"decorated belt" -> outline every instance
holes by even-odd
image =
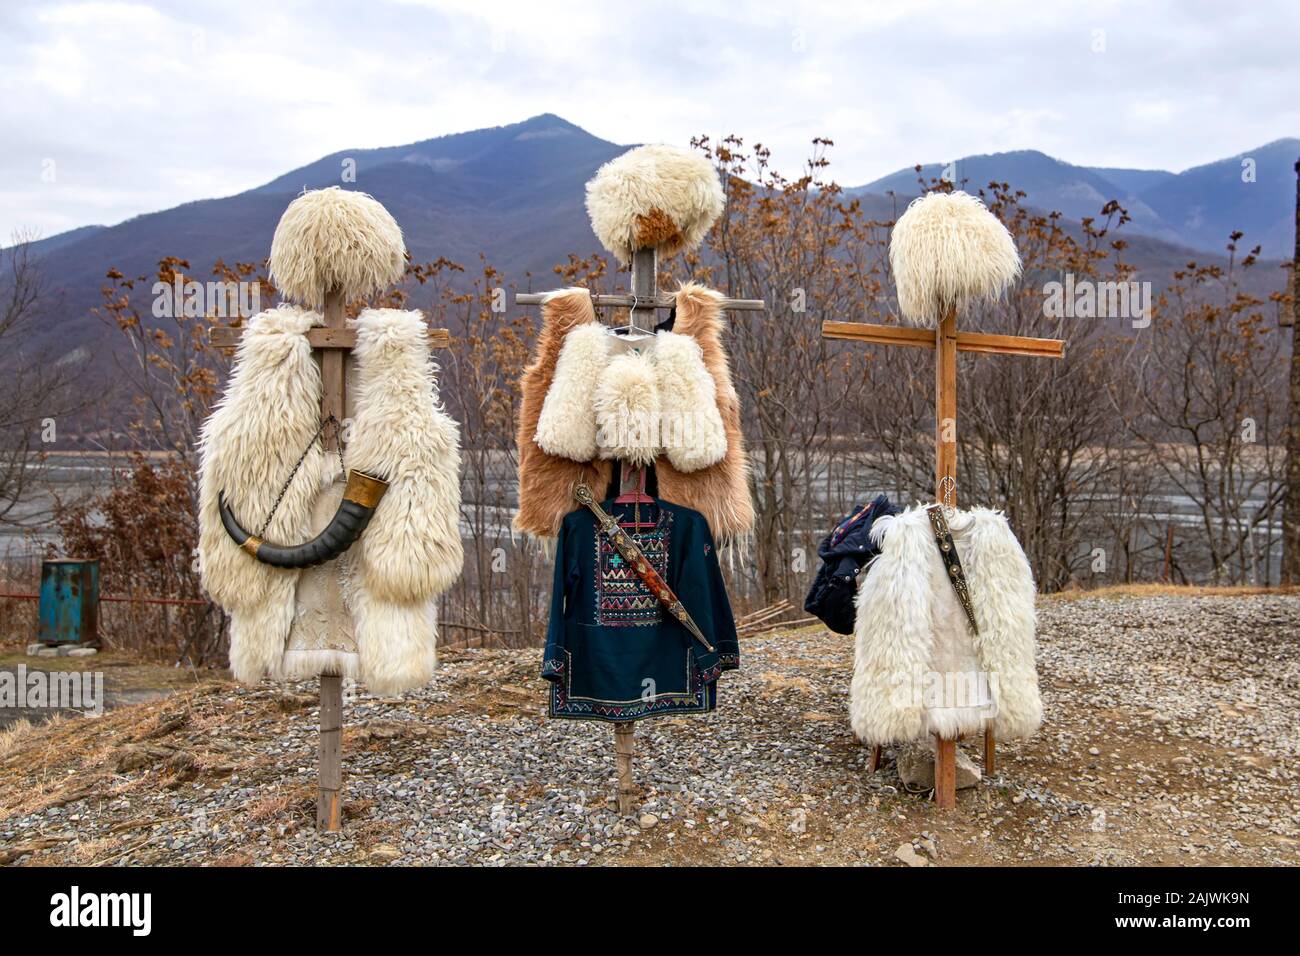
[[[593,513],[601,532],[605,534],[623,559],[630,565],[643,583],[679,622],[701,643],[711,652],[717,650],[705,637],[670,587],[652,566],[632,537],[619,525],[616,519],[607,513],[595,499],[589,488],[584,484],[578,484],[574,491],[575,499]]]
[[[948,524],[941,505],[930,505],[926,509],[934,536],[949,579],[974,633],[979,635],[979,629],[976,619],[967,580]]]

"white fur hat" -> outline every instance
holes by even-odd
[[[963,311],[972,300],[995,300],[1020,274],[1022,264],[1009,231],[977,198],[959,190],[951,193],[934,192],[913,200],[893,228],[889,253],[901,313],[910,323],[934,328],[948,307]]]
[[[625,266],[638,248],[655,247],[663,258],[697,246],[724,208],[725,195],[716,170],[703,155],[669,145],[646,145],[630,150],[602,166],[586,186],[586,205],[594,232],[604,247]]]
[[[330,187],[303,193],[290,203],[279,221],[272,241],[269,264],[270,275],[283,299],[318,310],[322,308],[325,291],[338,288],[346,299],[368,296],[388,288],[402,277],[405,265],[405,249],[401,230],[386,209],[368,194]]]

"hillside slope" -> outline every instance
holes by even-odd
[[[641,790],[637,815],[624,821],[610,808],[615,764],[609,727],[546,719],[538,651],[444,651],[438,675],[428,687],[393,700],[360,695],[345,713],[345,825],[342,834],[319,834],[314,828],[316,737],[314,684],[246,689],[214,680],[156,703],[125,707],[93,721],[77,718],[0,737],[0,862],[34,864],[391,864],[899,865],[898,849],[913,846],[921,863],[944,865],[1267,865],[1300,863],[1296,714],[1300,707],[1300,595],[1158,595],[1040,599],[1039,664],[1047,722],[1026,742],[999,742],[998,773],[959,794],[955,812],[938,812],[925,794],[907,792],[890,762],[872,776],[846,721],[852,639],[813,628],[743,640],[741,670],[722,677],[718,713],[638,724],[636,775]]]

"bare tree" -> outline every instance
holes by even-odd
[[[30,235],[18,234],[13,245],[0,250],[0,524],[21,527],[46,523],[52,515],[49,508],[35,502],[46,460],[46,451],[57,438],[59,428],[79,405],[70,387],[86,360],[76,353],[60,355],[55,348],[35,346],[31,339],[42,318],[53,313],[57,304],[32,252]]]
[[[729,193],[726,210],[711,235],[709,259],[686,258],[685,266],[733,296],[764,297],[769,307],[761,316],[739,320],[727,339],[745,417],[746,438],[751,451],[757,524],[753,556],[760,599],[766,603],[802,590],[809,571],[794,556],[811,553],[822,530],[835,519],[857,491],[837,480],[836,459],[831,450],[843,440],[844,406],[862,386],[859,359],[821,336],[821,320],[860,312],[881,294],[885,236],[880,224],[867,220],[857,200],[846,198],[837,185],[823,179],[829,140],[817,140],[801,177],[789,181],[769,167],[769,152],[759,144],[748,150],[738,137],[728,137],[715,145],[700,137],[695,144],[718,163]]]
[[[961,481],[975,502],[1003,509],[1019,536],[1041,588],[1059,590],[1080,575],[1098,544],[1098,505],[1117,495],[1115,450],[1122,438],[1122,424],[1105,399],[1122,370],[1125,345],[1102,321],[1090,318],[1070,320],[1044,314],[1044,284],[1072,274],[1076,281],[1127,280],[1131,272],[1122,260],[1123,241],[1105,238],[1128,219],[1115,202],[1103,208],[1101,222],[1085,218],[1079,238],[1063,229],[1057,217],[1033,212],[1021,205],[1022,196],[1004,183],[993,183],[983,192],[990,209],[1011,230],[1022,258],[1023,277],[1010,291],[1005,304],[981,307],[972,317],[974,327],[1020,335],[1067,338],[1068,345],[1061,360],[974,356],[968,359],[959,383],[960,445],[965,464]]]
[[[1258,247],[1238,262],[1235,249],[1241,233],[1231,234],[1228,266],[1192,264],[1175,274],[1175,284],[1159,299],[1154,331],[1140,357],[1139,374],[1144,387],[1141,413],[1131,426],[1165,480],[1198,508],[1197,546],[1206,553],[1212,582],[1259,583],[1263,558],[1257,537],[1261,530],[1271,542],[1270,524],[1279,511],[1284,491],[1286,392],[1281,358],[1283,343],[1268,303],[1242,290],[1241,273],[1255,265]],[[1274,297],[1274,309],[1282,307],[1283,297]]]

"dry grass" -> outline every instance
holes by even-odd
[[[265,822],[288,813],[300,798],[283,791],[269,794],[254,801],[248,805],[247,812],[248,819],[255,822]]]
[[[1124,598],[1175,597],[1239,597],[1274,594],[1300,594],[1300,587],[1224,586],[1179,585],[1164,583],[1135,583],[1113,585],[1092,589],[1074,588],[1046,595],[1042,595],[1040,599],[1052,601],[1072,601],[1084,598],[1118,599]]]
[[[265,716],[260,707],[237,711],[222,705],[221,696],[232,688],[227,682],[209,682],[162,701],[110,711],[98,718],[59,717],[35,726],[20,721],[0,736],[0,778],[7,784],[0,788],[0,821],[10,816],[27,814],[89,796],[111,798],[145,785],[153,776],[163,779],[174,775],[176,764],[159,766],[157,773],[121,775],[115,767],[125,745],[163,740],[202,716],[204,723],[222,725],[249,724]],[[211,753],[200,745],[188,746],[197,762],[218,764],[222,755]]]
[[[785,690],[794,690],[804,694],[812,694],[812,685],[805,677],[793,676],[772,671],[761,673],[760,678],[763,682],[765,691],[771,693],[778,693]]]
[[[18,720],[7,728],[0,730],[0,759],[4,758],[17,749],[24,740],[32,736],[38,726],[24,718]],[[58,722],[68,719],[64,714],[55,714],[51,719],[40,726],[50,728]]]

